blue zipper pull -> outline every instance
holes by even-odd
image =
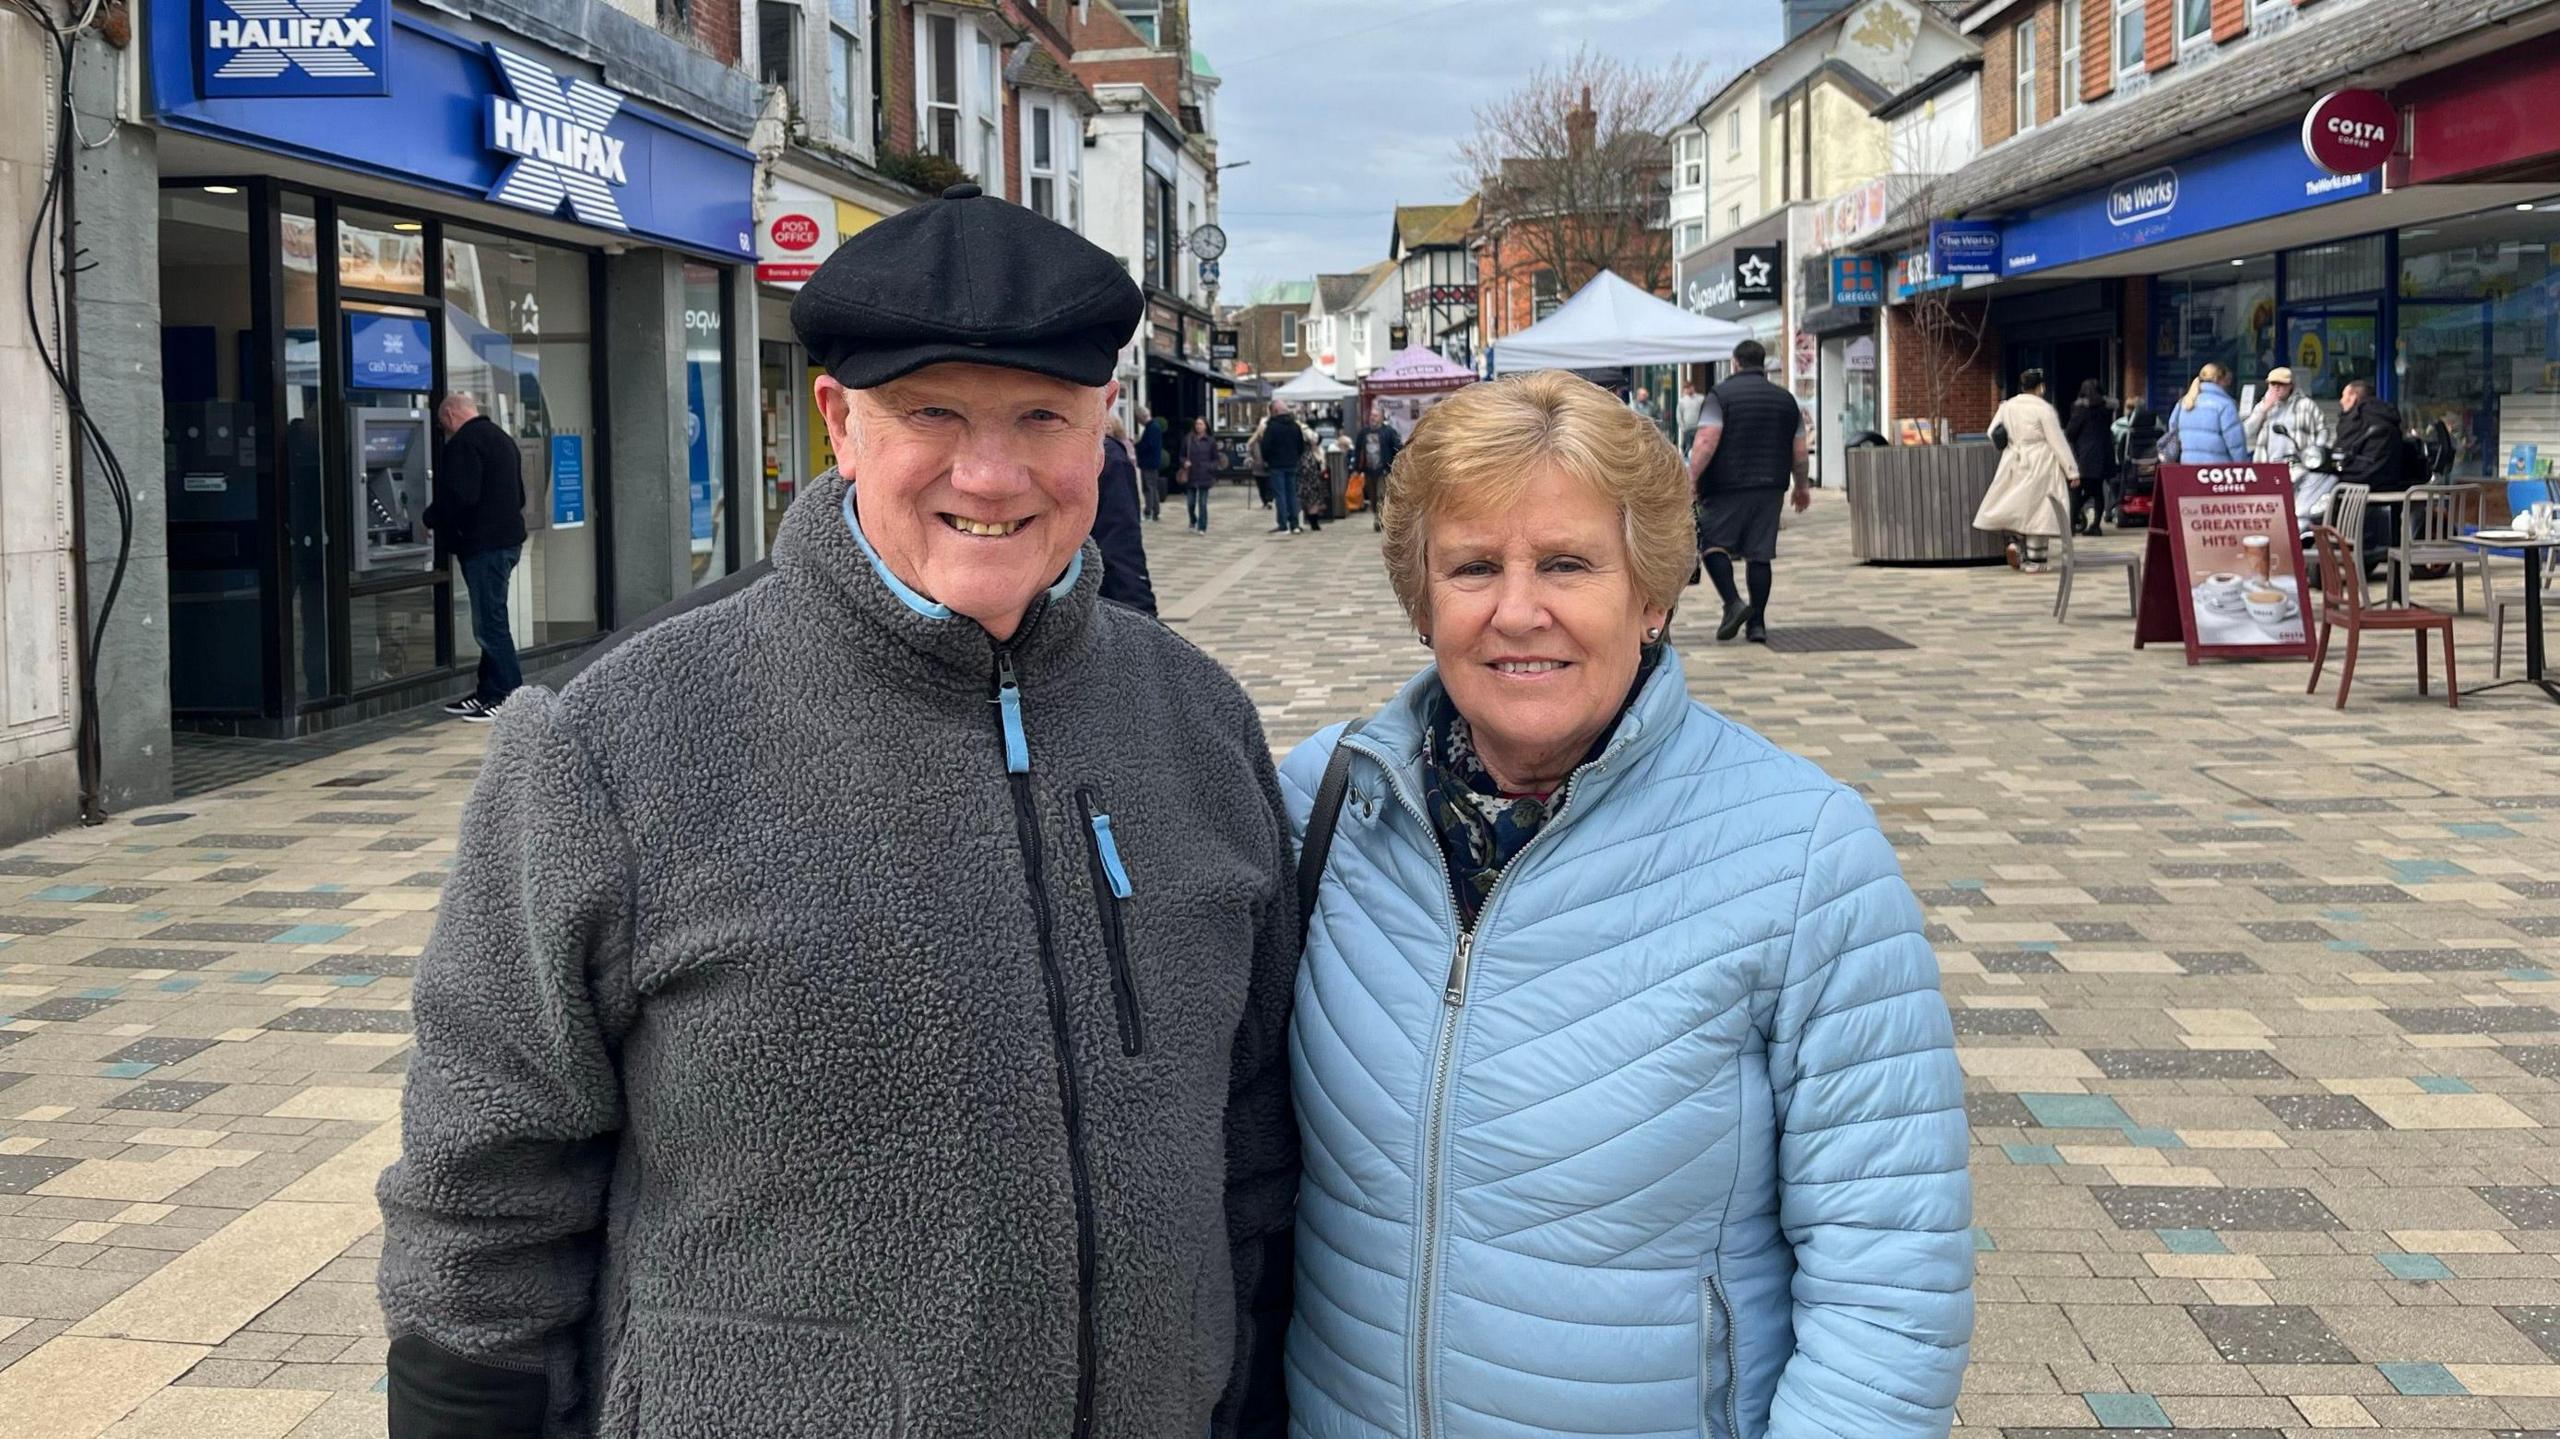
[[[1111,818],[1108,814],[1096,814],[1090,822],[1096,840],[1098,856],[1115,899],[1126,900],[1132,897],[1133,887],[1117,849]]]
[[[999,675],[997,701],[999,705],[1006,769],[1009,774],[1025,774],[1030,770],[1027,737],[1023,723],[1020,688],[1010,651],[999,649],[996,654]]]

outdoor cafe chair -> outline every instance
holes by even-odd
[[[2412,570],[2421,566],[2447,566],[2452,569],[2459,613],[2468,613],[2463,572],[2467,566],[2482,569],[2485,604],[2487,557],[2480,550],[2454,542],[2455,538],[2481,526],[2483,494],[2477,486],[2428,484],[2408,489],[2399,541],[2391,555],[2400,580],[2396,593],[2406,597]]]
[[[2059,498],[2049,498],[2049,505],[2060,527],[2061,558],[2058,590],[2054,611],[2057,622],[2067,621],[2067,610],[2075,574],[2083,564],[2092,569],[2124,568],[2127,574],[2131,607],[2138,617],[2139,610],[2142,560],[2139,551],[2098,551],[2083,559],[2077,555],[2073,530],[2065,501]]]
[[[2369,598],[2363,562],[2363,541],[2365,520],[2371,489],[2369,484],[2342,481],[2333,488],[2328,498],[2325,523],[2339,532],[2356,552],[2355,581],[2363,595]],[[2315,525],[2324,521],[2319,517],[2311,517]]]
[[[2416,642],[2419,694],[2429,694],[2427,642],[2429,630],[2441,630],[2444,653],[2445,685],[2450,706],[2459,708],[2452,615],[2420,606],[2377,608],[2366,604],[2359,573],[2353,567],[2353,549],[2337,529],[2325,524],[2315,527],[2321,589],[2321,610],[2313,667],[2306,693],[2315,693],[2328,656],[2333,630],[2343,627],[2346,632],[2346,646],[2339,678],[2336,708],[2345,708],[2358,656],[2360,635],[2367,630],[2412,632]]]

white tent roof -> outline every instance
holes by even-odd
[[[1611,271],[1603,270],[1547,319],[1494,343],[1491,360],[1496,374],[1554,368],[1577,369],[1632,365],[1729,361],[1734,347],[1753,336],[1747,326],[1700,316],[1640,290]]]
[[[1355,387],[1341,383],[1317,368],[1309,367],[1273,391],[1273,398],[1294,402],[1325,403],[1354,397],[1359,393]]]

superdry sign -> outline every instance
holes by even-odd
[[[2399,126],[2399,112],[2383,94],[2371,90],[2349,89],[2326,94],[2307,112],[2302,133],[2303,150],[2313,163],[2331,175],[2358,175],[2386,164],[2395,149]]]
[[[488,147],[515,159],[488,193],[492,201],[550,215],[566,203],[581,223],[618,230],[628,229],[615,195],[628,181],[624,140],[605,133],[624,103],[623,95],[582,78],[563,81],[550,67],[492,44],[488,48],[491,61],[512,96],[492,95],[488,103]]]
[[[377,96],[388,93],[389,0],[200,0],[198,17],[200,85],[205,96],[235,98]]]

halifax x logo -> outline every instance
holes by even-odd
[[[490,200],[550,215],[565,201],[580,223],[627,231],[614,191],[629,180],[624,163],[625,141],[605,133],[625,101],[621,94],[582,78],[564,81],[548,66],[491,44],[488,54],[511,97],[494,95],[489,101],[488,142],[491,149],[516,157],[489,192]]]

